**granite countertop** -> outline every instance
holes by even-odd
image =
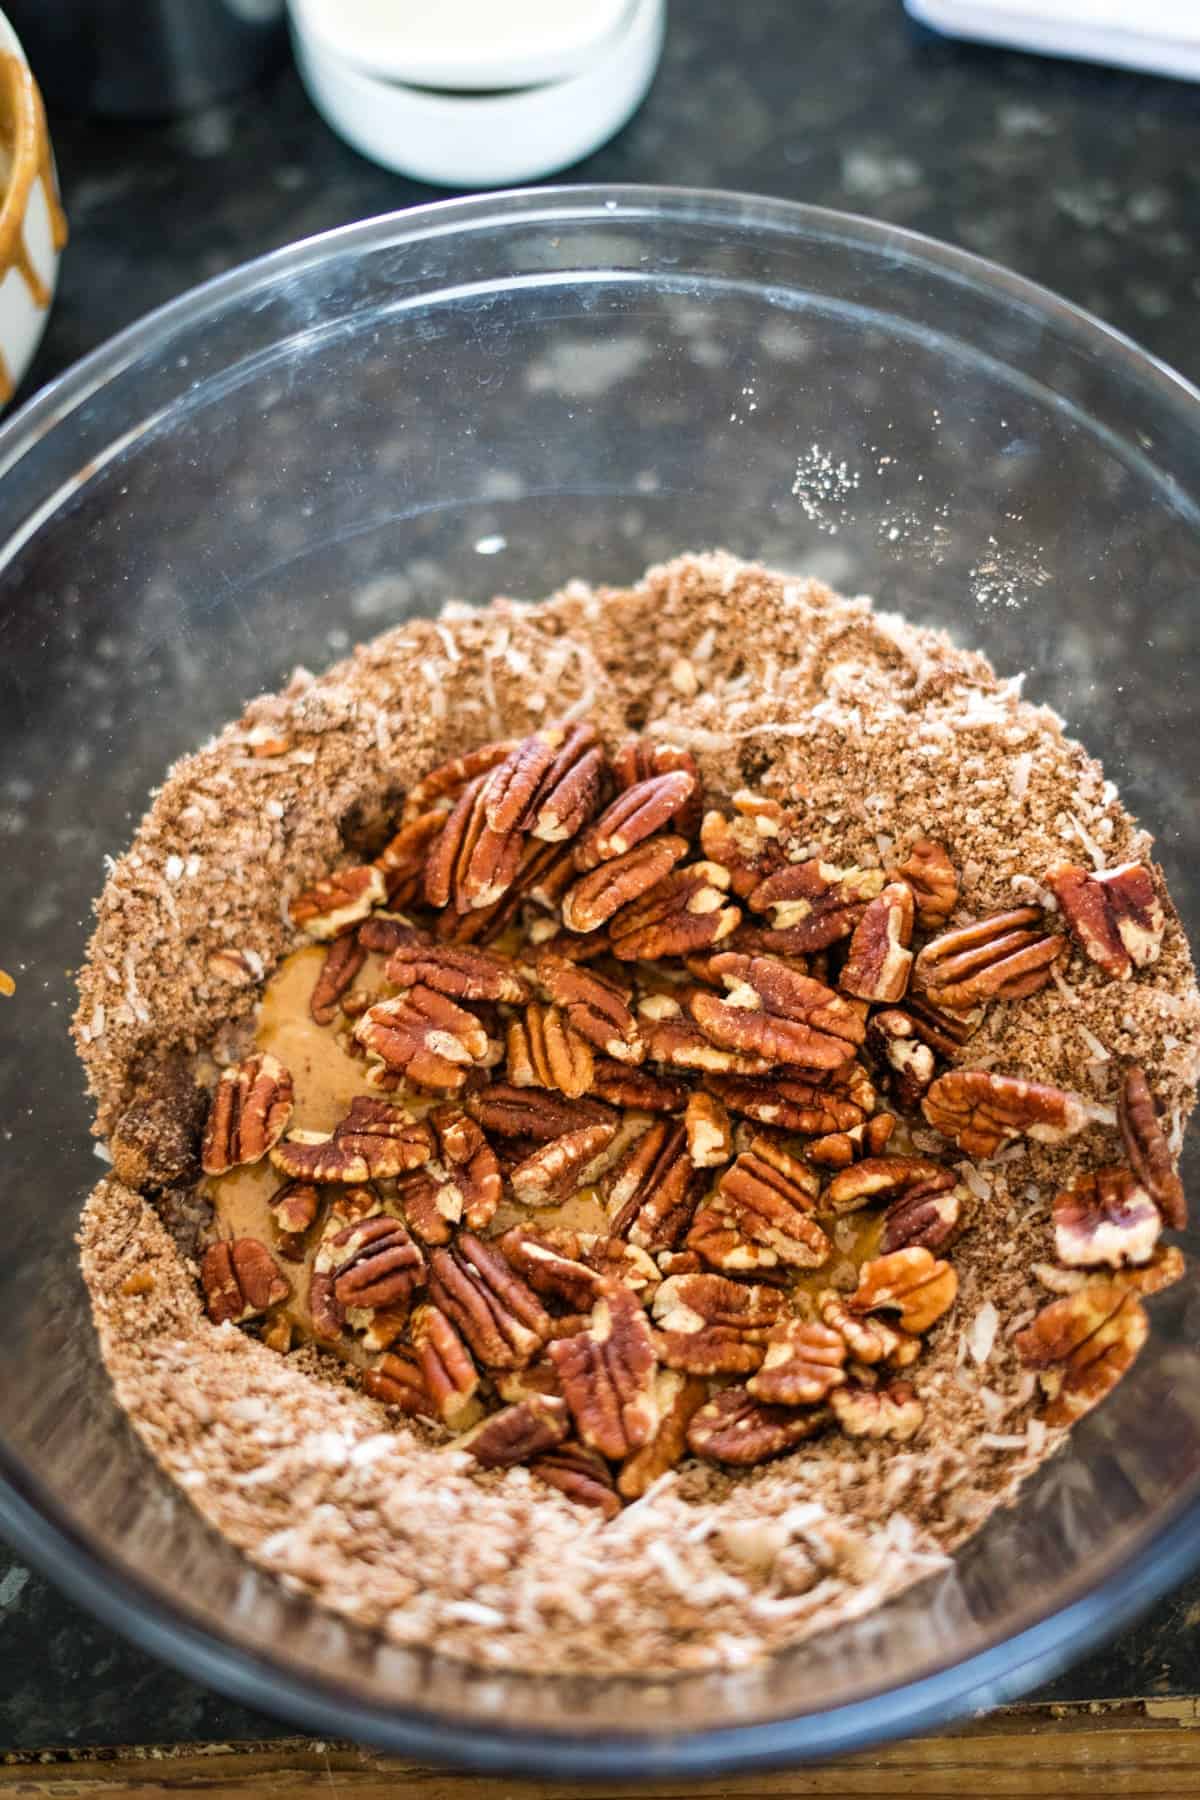
[[[950,44],[912,29],[895,0],[767,0],[732,8],[723,0],[675,0],[663,65],[642,111],[614,141],[558,180],[641,181],[750,190],[867,213],[958,243],[1062,292],[1200,381],[1200,87]],[[251,95],[170,124],[136,127],[50,119],[72,233],[53,316],[24,392],[28,393],[146,310],[258,253],[358,218],[445,196],[367,164],[325,128],[288,67]],[[75,1745],[272,1736],[280,1727],[175,1675],[82,1614],[0,1548],[0,1752]],[[1093,1699],[1200,1692],[1200,1578],[1158,1606],[1152,1617],[1043,1691],[1043,1697]]]

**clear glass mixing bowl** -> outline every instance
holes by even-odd
[[[938,1578],[896,1603],[756,1669],[663,1682],[487,1675],[382,1644],[260,1575],[211,1532],[132,1438],[100,1368],[72,1244],[79,1204],[97,1172],[67,1021],[92,898],[166,766],[299,662],[319,667],[355,640],[454,596],[541,595],[572,574],[619,581],[678,549],[718,544],[860,590],[983,649],[1068,718],[1150,823],[1185,922],[1200,925],[1196,605],[1200,590],[1200,395],[1113,332],[1005,271],[892,227],[752,197],[628,188],[529,192],[434,206],[346,228],[248,266],[155,313],[52,385],[0,431],[0,774],[9,886],[1,961],[18,975],[0,1053],[7,1192],[0,1213],[0,1529],[75,1596],[156,1653],[240,1698],[320,1730],[479,1767],[642,1776],[793,1761],[924,1726],[1029,1687],[1177,1578],[1190,1563],[1200,1510],[1200,1315],[1192,1279],[1155,1303],[1156,1331],[1132,1374],[1026,1491]]]

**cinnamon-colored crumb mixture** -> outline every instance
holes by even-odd
[[[390,631],[317,679],[303,671],[171,772],[101,896],[74,1029],[114,1169],[88,1200],[79,1240],[98,1333],[118,1398],[145,1442],[206,1518],[261,1565],[386,1636],[491,1666],[592,1672],[735,1666],[867,1609],[940,1566],[1126,1372],[1153,1327],[1154,1298],[1184,1267],[1167,1235],[1186,1222],[1176,1162],[1195,1092],[1200,1004],[1187,944],[1142,831],[1093,760],[981,657],[870,605],[718,554],[681,557],[625,591],[571,586],[540,606],[502,600]]]

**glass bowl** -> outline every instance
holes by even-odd
[[[715,545],[832,579],[980,647],[1068,718],[1159,836],[1159,852],[1186,924],[1200,924],[1196,604],[1200,589],[1200,395],[1115,333],[1005,271],[893,227],[788,204],[728,195],[632,188],[525,192],[428,207],[346,228],[256,262],[169,305],[78,365],[0,430],[0,733],[10,889],[2,961],[17,977],[0,1058],[8,1193],[0,1213],[0,1313],[6,1324],[0,1395],[0,1529],[77,1598],[154,1652],[243,1700],[304,1724],[426,1758],[560,1775],[662,1775],[798,1761],[929,1726],[1041,1680],[1185,1571],[1200,1519],[1200,1320],[1194,1279],[1155,1302],[1156,1329],[1134,1372],[1027,1489],[940,1575],[890,1606],[755,1668],[662,1681],[487,1674],[382,1643],[263,1576],[211,1532],[133,1439],[99,1364],[72,1241],[80,1204],[98,1170],[67,1023],[92,900],[166,766],[300,662],[320,667],[354,641],[453,596],[541,595],[572,575],[620,581],[681,548]]]

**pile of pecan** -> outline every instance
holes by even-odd
[[[757,1464],[832,1426],[852,1436],[912,1438],[924,1417],[913,1382],[924,1336],[954,1305],[957,1281],[944,1253],[971,1221],[963,1157],[985,1159],[1022,1136],[1055,1144],[1092,1124],[1092,1109],[1074,1094],[966,1062],[984,1007],[1035,994],[1069,953],[1072,941],[1033,905],[963,923],[957,870],[944,844],[923,838],[894,869],[844,867],[809,855],[781,805],[743,790],[710,809],[690,752],[638,738],[609,753],[590,724],[575,722],[474,750],[425,776],[407,795],[397,831],[372,862],[340,869],[291,901],[293,923],[327,948],[310,1011],[363,1059],[365,1092],[330,1133],[288,1129],[294,1100],[289,1072],[265,1053],[223,1071],[211,1108],[201,1162],[210,1176],[268,1156],[283,1180],[272,1202],[276,1242],[220,1241],[207,1250],[201,1276],[214,1321],[261,1321],[269,1342],[284,1347],[276,1310],[291,1288],[282,1263],[308,1264],[308,1311],[319,1343],[357,1342],[374,1357],[362,1384],[378,1400],[447,1427],[486,1468],[522,1463],[563,1492],[611,1515],[689,1453],[729,1466]],[[1129,1070],[1121,1096],[1128,1164],[1099,1170],[1055,1204],[1056,1247],[1064,1288],[1019,1340],[1063,1420],[1093,1404],[1133,1358],[1145,1329],[1139,1296],[1170,1276],[1159,1230],[1183,1223],[1183,1195],[1145,1078]],[[1164,923],[1149,871],[1135,865],[1096,877],[1062,866],[1046,873],[1077,945],[1115,980],[1156,955]],[[604,1233],[572,1231],[544,1214],[585,1187],[599,1193],[608,1219]],[[909,1121],[942,1134],[946,1158],[915,1151]],[[872,1255],[847,1259],[869,1218]]]

